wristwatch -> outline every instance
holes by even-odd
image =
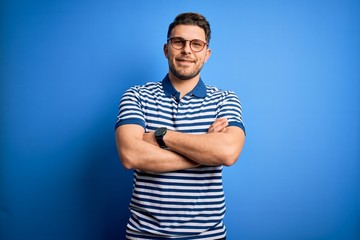
[[[155,132],[155,138],[158,144],[161,148],[167,148],[163,140],[163,138],[165,135],[167,131],[167,128],[165,127],[162,127],[158,128]]]

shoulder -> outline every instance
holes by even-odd
[[[161,82],[149,82],[142,85],[136,85],[131,87],[126,91],[139,91],[137,92],[144,91],[152,91],[162,89],[162,85]]]
[[[206,87],[207,95],[210,97],[218,97],[222,98],[231,97],[236,97],[237,99],[237,96],[235,92],[230,90],[219,89],[219,88],[215,86],[205,85]]]
[[[143,96],[145,95],[152,96],[162,91],[163,91],[162,85],[161,82],[149,82],[142,85],[135,85],[126,90],[124,94],[125,96],[128,95],[136,95]]]

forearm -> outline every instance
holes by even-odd
[[[168,131],[164,137],[164,141],[167,147],[180,154],[200,164],[207,165],[224,165],[229,166],[235,163],[242,149],[244,142],[244,132],[239,128],[235,127],[231,127],[222,132],[215,132],[211,133],[194,135],[195,134],[186,134],[174,131]]]
[[[132,149],[132,148],[122,151],[121,158],[123,163],[126,168],[131,169],[135,169],[143,171],[152,172],[167,172],[186,169],[195,167],[199,165],[195,162],[188,159],[174,152],[156,147],[146,143],[141,142],[136,146],[137,152],[136,154],[132,154],[136,148]]]
[[[116,141],[117,147],[121,161],[124,167],[128,169],[135,169],[143,171],[154,172],[166,172],[186,169],[195,167],[199,165],[199,164],[177,153],[167,150],[165,150],[146,142],[139,138],[135,138],[123,137],[127,135],[121,132],[123,127],[119,127],[116,132]]]

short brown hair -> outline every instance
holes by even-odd
[[[172,30],[175,26],[180,25],[193,25],[197,26],[201,28],[205,31],[206,39],[206,40],[208,44],[210,43],[211,33],[210,25],[209,23],[203,15],[197,13],[189,12],[187,13],[183,13],[179,14],[169,26],[167,36],[167,38],[169,38]]]

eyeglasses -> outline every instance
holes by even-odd
[[[209,45],[207,43],[202,41],[203,40],[196,39],[190,40],[186,40],[180,37],[172,37],[167,39],[171,44],[172,47],[178,50],[180,50],[184,48],[186,44],[187,41],[189,41],[191,50],[195,52],[199,52],[203,50],[205,46]]]

